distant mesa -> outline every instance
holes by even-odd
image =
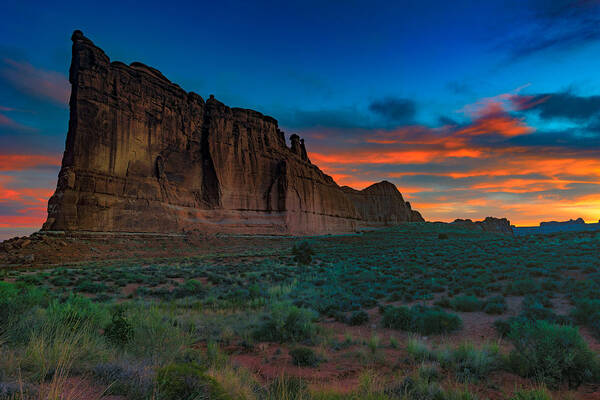
[[[203,231],[249,233],[311,234],[351,232],[361,229],[423,220],[390,182],[380,182],[360,191],[338,185],[309,160],[304,140],[295,134],[290,136],[291,147],[287,147],[285,137],[276,120],[253,110],[227,107],[212,96],[207,100],[172,83],[158,70],[137,62],[128,65],[113,61],[79,30],[72,34],[72,58],[69,77],[72,86],[68,134],[56,191],[49,201],[47,220],[42,230],[125,232],[158,232]]]
[[[487,217],[482,221],[473,221],[470,219],[457,219],[450,224],[460,226],[466,228],[480,230],[486,232],[491,232],[505,234],[509,235],[513,235],[513,229],[508,219],[504,218]]]
[[[516,235],[541,234],[549,234],[561,232],[572,232],[595,231],[600,230],[600,221],[597,223],[586,223],[582,218],[572,219],[566,221],[552,221],[540,222],[539,226],[521,227],[512,227]]]
[[[569,221],[565,221],[557,222],[559,221],[540,222],[540,227],[547,227],[559,225],[570,225],[585,224],[585,221],[581,218],[577,218],[576,220],[570,219]]]

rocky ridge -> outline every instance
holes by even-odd
[[[472,229],[481,230],[485,232],[492,232],[510,235],[514,235],[512,227],[509,220],[505,218],[486,217],[483,221],[473,221],[470,219],[457,219],[450,224],[452,224],[466,228]]]
[[[419,213],[411,209],[393,184],[384,181],[361,191],[340,187],[309,160],[303,140],[295,134],[290,137],[291,147],[287,147],[285,137],[276,120],[253,110],[227,107],[212,96],[207,100],[192,92],[187,92],[168,80],[160,71],[137,62],[128,65],[113,61],[79,30],[73,33],[72,59],[69,76],[72,87],[69,128],[56,190],[48,205],[48,218],[42,230],[55,231],[153,232],[205,231],[243,233],[314,234],[355,231],[361,228],[424,220]]]

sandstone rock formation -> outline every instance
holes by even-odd
[[[354,189],[344,185],[342,189],[346,195],[350,198],[358,212],[365,221],[364,224],[376,226],[383,225],[392,225],[408,221],[411,222],[417,222],[424,221],[422,217],[418,211],[412,210],[409,202],[405,202],[401,194],[393,184],[387,181],[383,181],[372,185],[360,191]]]
[[[514,234],[509,220],[505,218],[486,217],[484,221],[473,221],[470,219],[456,219],[452,224],[471,229],[475,229],[480,230],[487,232],[492,232],[510,235]]]
[[[69,77],[72,86],[69,129],[56,191],[49,201],[45,230],[139,232],[170,232],[192,230],[227,232],[304,234],[353,231],[365,226],[375,226],[422,220],[421,215],[411,210],[393,184],[383,182],[361,191],[341,188],[309,160],[303,140],[296,135],[290,136],[291,148],[287,147],[284,134],[274,119],[252,110],[227,107],[212,96],[206,101],[193,92],[187,93],[155,69],[136,62],[129,65],[113,61],[78,30],[73,33],[72,60]]]

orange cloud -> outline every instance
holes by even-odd
[[[38,166],[48,165],[61,166],[61,157],[58,155],[33,155],[11,154],[0,154],[0,171],[5,171],[9,170],[14,171],[28,169]]]

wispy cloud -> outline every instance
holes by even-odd
[[[0,61],[0,78],[18,90],[31,96],[45,99],[57,104],[66,105],[68,102],[70,91],[70,85],[67,78],[64,74],[35,67],[29,63],[24,61],[19,61],[8,58],[2,58]]]
[[[513,60],[531,56],[540,52],[555,51],[561,51],[576,48],[600,40],[600,3],[596,0],[534,0],[523,4],[523,8],[527,11],[524,16],[524,21],[514,20],[514,34],[499,44],[499,48],[508,51],[509,57]],[[526,26],[526,30],[520,29]]]

